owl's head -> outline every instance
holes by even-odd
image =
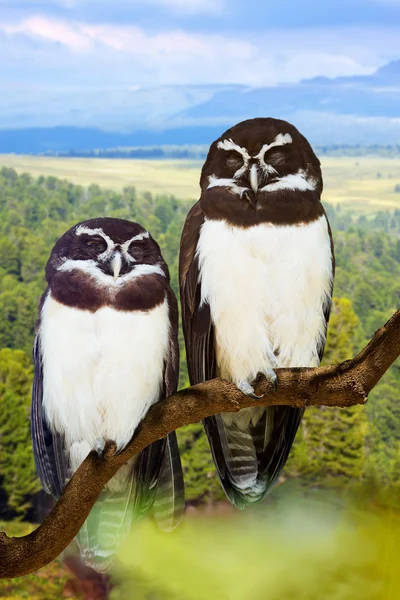
[[[162,258],[159,246],[145,229],[136,223],[125,220],[112,218],[98,218],[82,222],[71,228],[58,240],[53,249],[46,267],[46,279],[48,283],[55,273],[77,271],[87,275],[98,283],[104,286],[120,286],[136,277],[155,273],[168,277],[168,269]]]
[[[322,179],[320,163],[308,142],[293,125],[285,121],[271,118],[256,118],[239,123],[227,131],[212,144],[202,171],[200,183],[203,191],[216,187],[222,187],[247,198],[253,198],[259,192],[272,192],[285,189],[302,191],[311,190],[320,195],[322,191]]]

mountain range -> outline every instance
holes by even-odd
[[[0,93],[0,152],[30,153],[75,151],[123,146],[153,146],[169,144],[208,144],[230,126],[241,120],[261,116],[270,116],[291,121],[316,145],[349,144],[376,144],[387,145],[400,143],[400,59],[386,65],[370,75],[345,77],[331,79],[321,76],[297,83],[251,88],[242,85],[174,86],[123,89],[29,90],[19,89],[17,95]]]

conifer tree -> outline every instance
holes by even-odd
[[[339,408],[325,407],[313,407],[306,410],[292,456],[287,465],[286,474],[290,476],[299,476],[312,483],[341,485],[361,479],[364,471],[365,447],[365,440],[367,432],[367,422],[364,407]],[[330,319],[326,351],[324,357],[324,364],[336,364],[354,356],[359,322],[353,309],[351,301],[345,298],[335,298]]]
[[[0,506],[0,513],[2,517],[18,516],[23,517],[31,505],[32,496],[41,488],[36,473],[31,446],[29,418],[32,378],[32,367],[28,357],[22,350],[0,349],[0,489],[3,502]]]

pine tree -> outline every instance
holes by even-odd
[[[286,469],[286,474],[290,476],[299,476],[313,483],[341,485],[359,480],[364,474],[365,440],[367,432],[367,423],[364,407],[337,408],[327,407],[310,407],[305,413],[296,443]],[[350,358],[354,355],[357,337],[358,319],[352,307],[351,301],[345,298],[335,298],[330,321],[324,364],[336,364]]]
[[[0,495],[4,501],[0,507],[0,514],[4,517],[17,516],[22,518],[30,507],[32,495],[41,489],[36,473],[31,445],[29,421],[29,409],[31,397],[32,375],[32,367],[28,357],[22,350],[0,349]]]

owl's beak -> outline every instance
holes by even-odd
[[[115,282],[116,281],[119,275],[121,270],[122,262],[121,254],[118,252],[116,252],[113,257],[111,264],[113,274],[113,278]]]
[[[258,178],[257,165],[253,164],[250,169],[250,175],[249,180],[250,178],[250,184],[254,194],[257,194],[258,190]]]

